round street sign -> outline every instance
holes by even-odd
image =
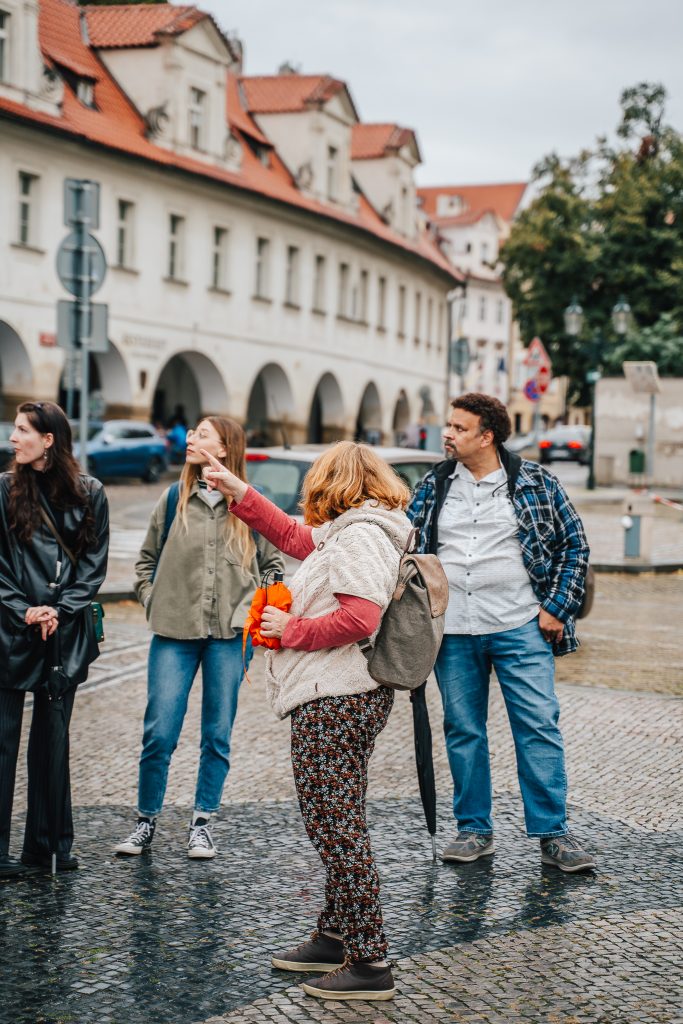
[[[540,396],[540,392],[538,384],[535,378],[531,378],[524,384],[524,393],[527,399],[533,402],[539,401]]]
[[[72,232],[62,242],[57,250],[56,265],[57,273],[63,286],[73,295],[79,295],[83,298],[90,298],[102,285],[107,269],[105,254],[98,240],[87,231],[84,235],[82,244],[79,249],[79,238],[77,232]]]

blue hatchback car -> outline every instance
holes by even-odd
[[[159,436],[153,426],[139,421],[112,420],[104,422],[90,421],[89,428],[87,450],[89,472],[98,478],[121,477],[139,477],[148,482],[156,482],[168,466],[168,447],[166,439]],[[74,454],[79,458],[80,446],[79,423],[71,423],[74,442]]]

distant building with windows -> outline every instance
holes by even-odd
[[[167,4],[78,7],[63,0],[0,0],[0,391],[5,419],[23,398],[62,398],[78,367],[55,342],[55,304],[65,295],[55,272],[55,251],[67,231],[63,223],[63,180],[86,177],[101,185],[100,240],[108,261],[107,279],[95,299],[109,305],[109,352],[90,355],[92,401],[107,415],[167,421],[178,415],[190,423],[203,413],[228,413],[243,423],[256,440],[323,440],[352,436],[394,441],[412,424],[442,415],[447,390],[447,297],[460,277],[417,211],[413,173],[421,158],[415,132],[394,124],[362,124],[346,83],[329,76],[282,72],[268,77],[243,73],[241,44],[200,9]]]

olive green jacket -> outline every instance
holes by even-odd
[[[176,514],[160,558],[159,553],[164,527],[168,489],[161,496],[153,511],[146,536],[136,563],[135,591],[140,602],[145,607],[149,624],[155,634],[176,639],[197,639],[211,636],[229,640],[242,630],[253,595],[263,573],[269,570],[283,571],[283,560],[279,551],[263,537],[256,535],[256,554],[247,570],[242,568],[239,554],[226,546],[225,533],[227,507],[224,499],[213,509],[200,497],[196,482],[192,488],[187,508],[187,531]]]

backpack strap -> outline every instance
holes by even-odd
[[[152,576],[152,583],[154,580],[161,556],[175,518],[179,500],[180,492],[180,482],[177,481],[169,488],[165,512],[164,525],[159,547],[156,564]]]

